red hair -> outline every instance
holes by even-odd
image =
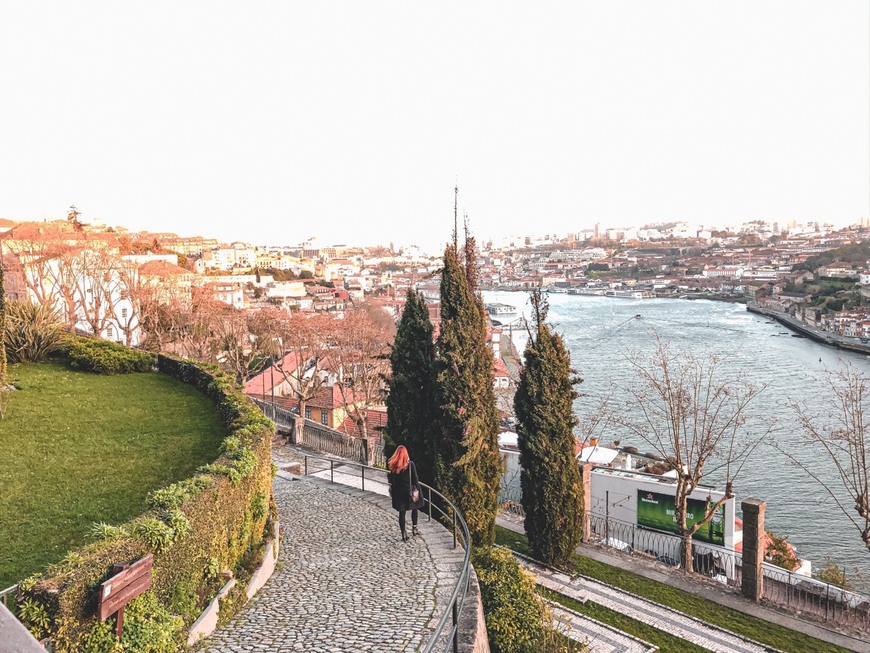
[[[388,468],[392,473],[397,474],[403,471],[409,464],[409,456],[406,447],[402,445],[400,445],[388,461]]]

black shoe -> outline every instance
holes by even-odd
[[[413,536],[417,536],[421,534],[420,533],[417,526],[415,525],[413,526],[412,527],[412,534]]]
[[[402,532],[402,540],[403,542],[407,542],[410,539],[405,532]]]

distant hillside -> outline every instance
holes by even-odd
[[[793,266],[792,271],[808,270],[815,273],[818,268],[830,265],[834,263],[840,263],[849,264],[849,266],[863,266],[870,258],[870,241],[865,241],[860,243],[847,245],[834,249],[829,250],[812,257],[801,263]]]

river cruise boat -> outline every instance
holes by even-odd
[[[499,303],[489,303],[484,306],[491,316],[493,316],[517,314],[517,310],[515,306]]]

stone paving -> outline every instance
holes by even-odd
[[[584,643],[587,647],[588,653],[653,653],[659,650],[658,647],[631,636],[608,625],[549,601],[548,601],[555,618],[563,628],[567,629],[566,635],[578,642]]]
[[[272,578],[236,617],[206,640],[199,650],[210,653],[305,651],[315,653],[334,653],[346,651],[418,651],[426,644],[442,613],[461,569],[462,549],[451,550],[452,535],[435,522],[420,521],[421,536],[402,543],[395,512],[391,508],[387,497],[310,478],[298,478],[281,472],[275,481],[274,491],[283,533],[278,567]]]
[[[753,641],[665,606],[586,577],[573,577],[536,564],[523,556],[515,554],[524,566],[536,576],[538,583],[552,590],[582,602],[591,601],[716,653],[765,653],[776,652],[774,648]]]

